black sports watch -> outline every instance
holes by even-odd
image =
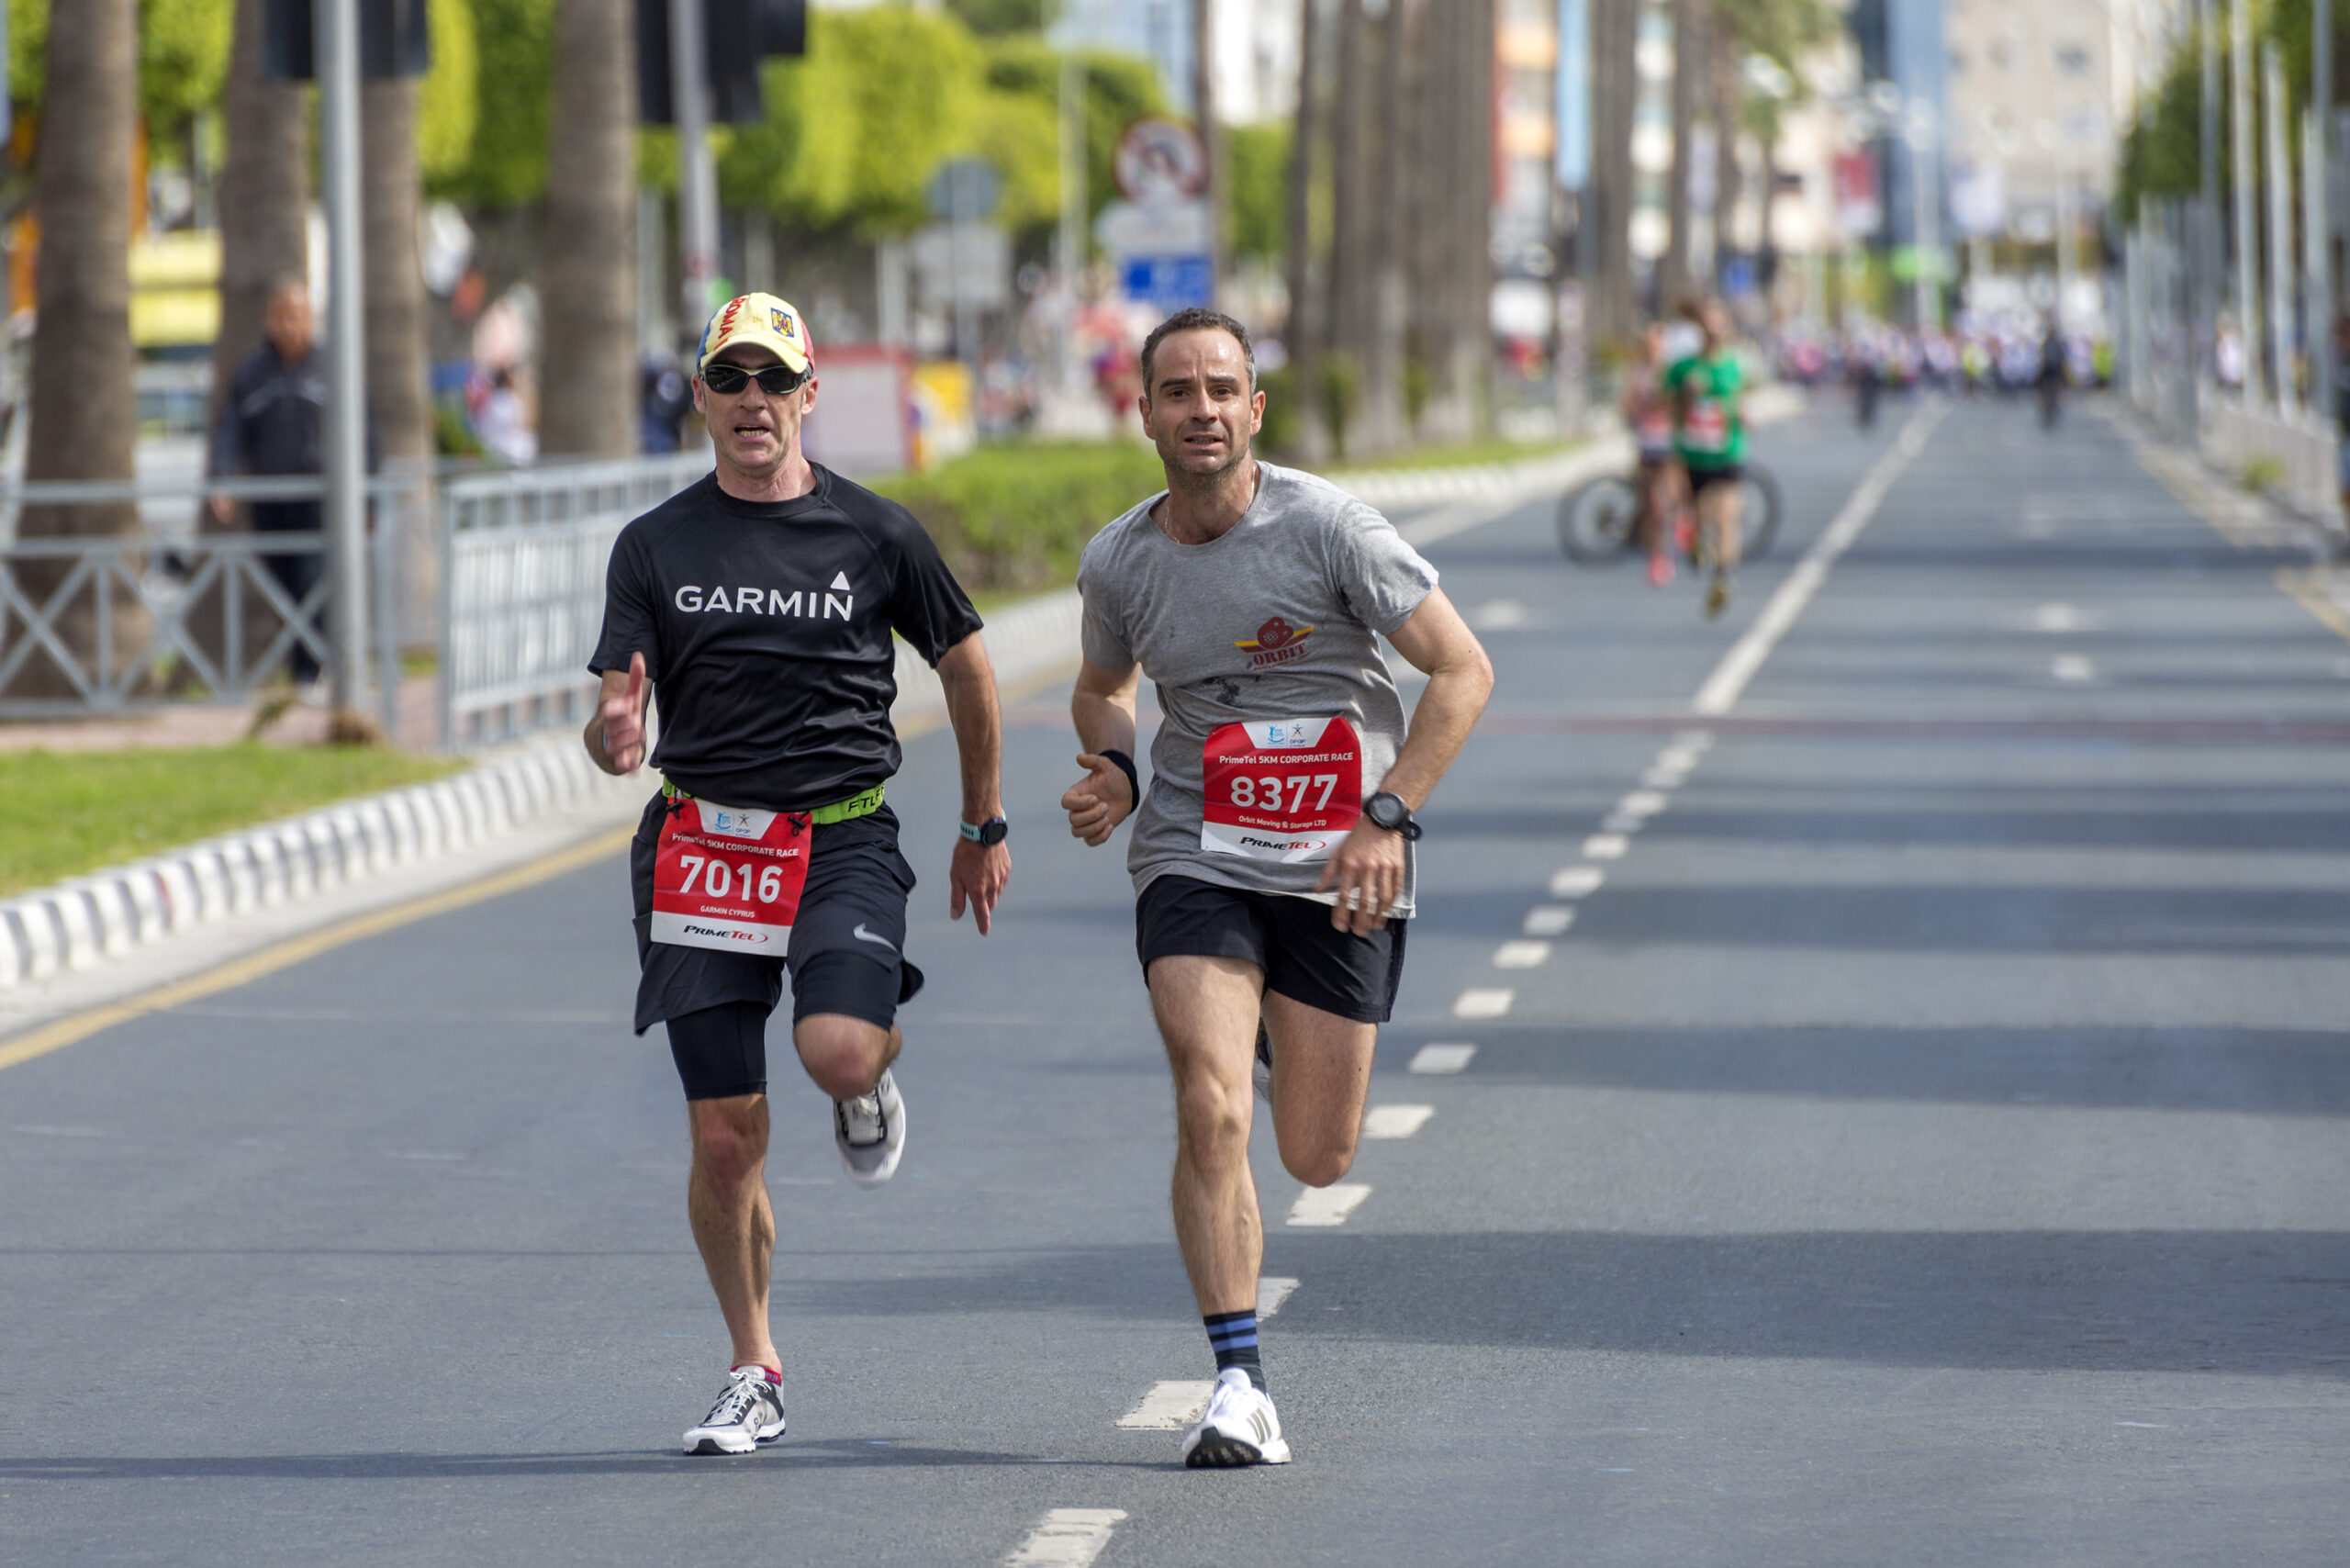
[[[990,847],[1003,842],[1008,834],[1008,822],[1001,815],[989,818],[977,825],[965,821],[958,824],[962,838]]]
[[[1383,830],[1401,834],[1407,842],[1416,842],[1422,835],[1424,829],[1414,818],[1406,803],[1397,794],[1383,790],[1373,793],[1363,803],[1360,814]]]

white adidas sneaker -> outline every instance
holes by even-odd
[[[1254,1386],[1244,1369],[1234,1367],[1221,1371],[1202,1419],[1186,1434],[1181,1452],[1188,1468],[1231,1467],[1289,1463],[1292,1451],[1281,1434],[1279,1420],[1270,1398]]]
[[[764,1368],[745,1366],[732,1370],[729,1383],[702,1422],[684,1433],[683,1450],[687,1455],[744,1454],[782,1436],[786,1428],[781,1385],[767,1379]]]

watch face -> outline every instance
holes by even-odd
[[[992,846],[1003,841],[1008,834],[1008,823],[1003,818],[994,818],[980,825],[979,841],[983,846]]]
[[[1408,816],[1408,811],[1400,798],[1387,792],[1382,791],[1375,794],[1364,803],[1364,812],[1377,826],[1391,831],[1396,830]]]

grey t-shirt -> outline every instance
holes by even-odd
[[[1345,718],[1360,738],[1362,795],[1375,791],[1392,766],[1406,728],[1402,703],[1373,635],[1400,628],[1438,584],[1437,573],[1379,512],[1317,476],[1260,462],[1258,494],[1235,528],[1210,543],[1186,546],[1169,538],[1150,516],[1163,491],[1111,522],[1087,545],[1080,568],[1084,655],[1096,666],[1118,671],[1136,663],[1156,686],[1163,720],[1153,745],[1147,797],[1134,821],[1128,865],[1137,892],[1170,872],[1237,889],[1333,900],[1314,890],[1325,865],[1203,850],[1203,747],[1214,730],[1235,722]],[[1416,878],[1407,846],[1407,872],[1396,914],[1411,913]]]

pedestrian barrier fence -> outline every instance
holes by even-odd
[[[560,465],[453,478],[440,487],[442,610],[440,667],[442,741],[445,749],[466,750],[557,724],[585,723],[598,685],[586,667],[601,625],[607,566],[614,540],[626,522],[711,471],[708,454]]]
[[[2333,518],[2339,507],[2336,468],[2338,438],[2328,423],[2312,413],[2221,402],[2207,410],[2200,435],[2205,460],[2232,476],[2244,476],[2264,460],[2275,468],[2268,486],[2303,513],[2321,518]]]

